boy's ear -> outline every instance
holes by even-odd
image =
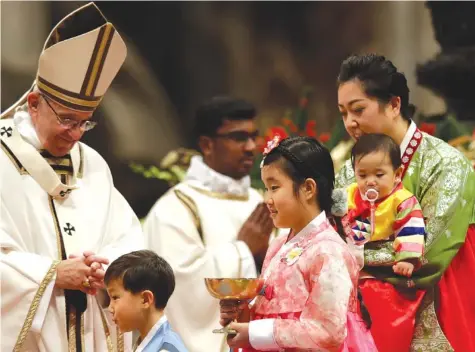
[[[144,308],[148,308],[152,306],[154,306],[154,295],[150,290],[146,290],[141,293],[142,302],[141,302],[144,307]]]

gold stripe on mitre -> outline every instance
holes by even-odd
[[[39,76],[38,75],[37,82],[37,86],[40,91],[56,102],[66,107],[74,110],[83,111],[91,111],[95,110],[100,103],[103,97],[88,97],[82,96],[76,93],[68,91],[59,87],[48,81]]]
[[[98,36],[96,42],[86,75],[84,80],[82,89],[81,90],[81,94],[88,96],[93,95],[96,88],[104,66],[105,60],[107,56],[114,34],[115,30],[111,23],[108,23],[101,27],[101,28]]]
[[[88,3],[65,17],[54,27],[46,41],[39,59],[35,84],[41,92],[59,104],[72,110],[84,112],[92,112],[97,108],[110,85],[124,62],[127,52],[125,43],[119,34],[94,3]],[[18,106],[25,103],[28,93],[32,91],[33,87],[25,94],[20,101],[1,115],[2,118],[11,117]]]
[[[111,23],[107,22],[101,26],[85,34],[62,41],[53,45],[45,50],[40,56],[37,82],[38,88],[56,102],[70,109],[87,112],[95,110],[101,102],[102,98],[125,59],[126,53],[125,44]]]

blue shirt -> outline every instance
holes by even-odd
[[[157,352],[161,351],[172,352],[188,352],[182,340],[178,334],[173,330],[167,320],[166,316],[162,316],[162,317],[153,327],[137,348],[136,347],[135,352]]]

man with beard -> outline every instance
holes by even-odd
[[[195,133],[202,155],[193,157],[184,181],[169,190],[153,207],[144,224],[146,246],[166,259],[174,269],[176,278],[176,289],[167,306],[166,313],[173,327],[182,337],[189,350],[193,352],[218,352],[227,350],[225,335],[211,333],[219,325],[219,301],[208,294],[203,279],[207,277],[222,278],[256,277],[268,247],[269,239],[273,226],[268,210],[260,194],[250,186],[249,174],[253,165],[258,133],[255,124],[256,109],[248,102],[228,97],[214,97],[197,109]]]

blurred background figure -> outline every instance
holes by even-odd
[[[219,95],[203,103],[196,112],[195,124],[195,137],[203,156],[193,155],[184,180],[176,185],[157,201],[144,222],[144,229],[147,247],[165,258],[173,267],[176,277],[176,291],[170,300],[166,313],[172,325],[183,338],[190,352],[225,352],[227,348],[222,334],[211,333],[219,319],[219,301],[210,296],[204,284],[204,278],[254,278],[261,269],[273,229],[272,219],[260,193],[251,187],[250,172],[256,156],[256,140],[258,133],[256,126],[256,109],[252,104],[244,100]]]

